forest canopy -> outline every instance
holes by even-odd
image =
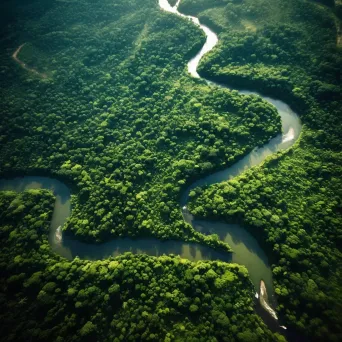
[[[205,34],[189,20],[161,11],[156,0],[72,0],[44,1],[7,0],[0,4],[1,47],[0,52],[0,178],[9,178],[15,175],[39,175],[55,177],[72,188],[72,213],[63,228],[65,234],[82,241],[97,243],[120,237],[174,239],[198,243],[229,252],[231,248],[215,234],[204,235],[184,222],[179,203],[184,190],[193,182],[232,165],[255,148],[263,145],[281,132],[280,118],[275,108],[259,96],[241,96],[236,90],[208,85],[203,79],[194,79],[187,73],[187,63],[205,43]],[[272,156],[261,166],[250,170],[231,181],[192,191],[189,209],[197,217],[240,223],[256,237],[271,261],[280,318],[288,328],[311,340],[340,341],[342,334],[339,316],[342,311],[341,282],[342,213],[341,190],[341,41],[340,2],[292,0],[181,0],[179,11],[196,16],[218,34],[220,44],[201,60],[198,71],[202,77],[234,88],[255,90],[284,101],[297,111],[304,125],[299,142],[289,150]],[[1,339],[5,341],[47,340],[156,341],[284,341],[284,337],[270,331],[255,312],[253,298],[255,291],[244,266],[216,261],[192,263],[173,255],[156,258],[131,253],[101,261],[65,260],[52,252],[47,238],[54,200],[51,192],[32,190],[24,193],[0,192],[1,282]]]
[[[180,6],[181,11],[198,15],[200,19],[219,33],[220,45],[206,56],[200,66],[200,74],[211,80],[227,83],[237,87],[255,89],[285,101],[298,111],[304,125],[300,140],[290,151],[272,157],[260,167],[252,169],[233,180],[194,191],[189,208],[196,217],[242,223],[255,236],[264,247],[273,263],[273,273],[280,317],[284,318],[287,326],[293,326],[311,339],[338,341],[342,336],[339,318],[342,307],[341,258],[342,225],[341,210],[341,90],[341,50],[339,35],[340,23],[333,8],[324,6],[316,2],[302,1],[234,1],[213,3],[204,1],[183,0]]]
[[[1,324],[0,333],[0,341],[135,341],[139,340],[152,341],[217,341],[247,341],[253,336],[253,341],[286,341],[281,335],[271,333],[260,318],[253,311],[254,290],[244,266],[216,261],[206,261],[194,263],[174,255],[157,258],[126,253],[118,257],[99,261],[89,261],[76,258],[70,262],[60,257],[50,250],[47,236],[54,202],[53,196],[46,190],[31,190],[20,194],[12,192],[0,192],[0,208],[2,215],[0,230],[0,236],[2,247],[0,255],[1,276],[0,281]]]

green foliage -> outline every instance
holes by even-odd
[[[1,275],[0,280],[1,325],[0,332],[0,341],[169,341],[189,339],[203,342],[211,340],[228,341],[240,341],[240,335],[247,329],[255,332],[256,341],[274,341],[275,337],[253,311],[253,299],[254,289],[249,279],[241,274],[242,266],[215,261],[194,263],[174,256],[151,257],[127,253],[116,258],[91,262],[77,258],[69,262],[47,249],[39,248],[48,242],[48,232],[54,199],[48,191],[34,192],[19,194],[0,192],[0,210],[2,217],[0,228],[0,242],[2,246],[0,254]],[[38,229],[34,224],[46,210],[49,214],[43,221],[39,231],[39,240],[33,242],[30,238],[31,234]],[[8,205],[14,201],[20,202],[24,197],[28,204],[24,213],[17,213]],[[225,285],[219,288],[214,284],[213,279],[222,279]],[[9,236],[13,230],[17,231],[16,239],[8,240]]]
[[[220,43],[217,49],[207,55],[200,66],[200,74],[210,79],[249,89],[255,89],[288,102],[290,106],[298,110],[304,124],[303,132],[299,143],[287,153],[274,156],[262,166],[251,170],[232,181],[193,191],[189,208],[196,216],[243,223],[265,248],[273,264],[275,291],[278,297],[280,317],[284,318],[287,326],[295,328],[312,339],[338,341],[342,336],[339,318],[342,307],[341,288],[342,234],[341,203],[341,126],[340,114],[341,102],[340,72],[341,68],[341,56],[337,41],[335,25],[339,25],[330,9],[307,1],[289,1],[245,0],[216,7],[208,3],[194,9],[201,19],[220,33]],[[182,7],[191,9],[192,0],[184,0]],[[248,340],[248,333],[242,337]]]
[[[188,21],[161,11],[156,1],[148,0],[143,5],[137,0],[91,2],[82,0],[69,2],[57,2],[38,18],[22,22],[23,27],[12,27],[16,37],[2,43],[0,86],[1,104],[4,123],[0,128],[0,137],[3,146],[0,151],[0,174],[45,172],[61,178],[73,186],[74,191],[72,217],[67,221],[66,232],[89,242],[99,242],[116,237],[154,236],[163,239],[180,239],[192,242],[200,242],[215,248],[230,249],[222,241],[200,234],[184,223],[179,207],[180,194],[190,182],[217,169],[229,165],[257,145],[261,145],[280,132],[279,117],[274,109],[260,98],[239,96],[236,92],[218,88],[212,89],[202,82],[195,81],[184,73],[189,58],[201,47],[205,39],[202,31]],[[19,55],[23,62],[50,75],[47,79],[42,79],[16,65],[5,52],[10,48],[15,50],[21,41],[19,30],[28,32],[26,44]],[[37,55],[37,63],[29,55]]]
[[[1,3],[0,96],[2,122],[0,126],[0,174],[10,176],[14,173],[50,174],[66,180],[74,188],[73,211],[66,230],[83,240],[99,242],[117,236],[155,236],[162,239],[181,239],[228,249],[217,237],[203,236],[184,223],[179,208],[180,193],[192,181],[231,164],[255,147],[263,144],[280,131],[279,117],[274,109],[259,98],[239,96],[235,91],[212,88],[185,75],[186,64],[204,42],[203,33],[189,21],[161,12],[155,0],[130,0],[18,1]],[[193,212],[200,216],[243,222],[265,246],[274,265],[275,290],[278,295],[279,313],[289,327],[296,328],[311,338],[341,340],[339,316],[341,309],[341,190],[340,50],[336,45],[336,24],[340,24],[330,9],[313,2],[298,0],[182,0],[180,10],[193,14],[220,33],[220,45],[200,64],[200,73],[208,78],[240,87],[256,89],[284,100],[299,111],[305,125],[300,143],[287,154],[275,157],[264,165],[228,183],[191,193]],[[252,311],[252,290],[245,267],[215,263],[192,264],[175,257],[150,258],[128,254],[118,258],[93,263],[77,259],[67,262],[52,254],[47,247],[47,234],[53,199],[48,192],[30,191],[18,196],[10,192],[1,193],[1,269],[1,338],[7,340],[80,340],[214,340],[283,340],[269,332]],[[25,42],[19,58],[32,68],[47,75],[46,80],[23,68],[10,55]],[[341,6],[338,1],[334,11],[339,15]]]

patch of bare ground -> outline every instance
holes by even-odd
[[[26,44],[25,42],[24,44],[20,45],[14,53],[13,52],[12,58],[23,68],[29,72],[34,74],[40,77],[45,79],[48,78],[47,74],[39,72],[39,71],[33,68],[28,67],[25,63],[18,58],[18,55],[22,49]]]

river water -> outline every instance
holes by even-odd
[[[71,205],[70,201],[71,195],[70,191],[66,185],[56,179],[44,177],[34,177],[26,176],[8,180],[4,179],[0,180],[0,191],[9,190],[19,192],[30,189],[47,189],[52,191],[56,197],[55,205],[50,227],[49,240],[52,250],[64,257],[71,260],[77,256],[83,259],[92,260],[96,260],[105,259],[111,256],[116,256],[126,252],[145,254],[156,256],[175,254],[192,261],[203,260],[221,260],[230,262],[232,258],[230,254],[213,250],[213,249],[199,244],[182,242],[183,241],[166,241],[164,242],[154,238],[141,238],[137,239],[123,238],[116,239],[102,244],[91,244],[82,242],[65,235],[61,235],[61,228],[67,219],[71,214]]]
[[[283,102],[248,91],[239,91],[244,95],[254,94],[258,95],[275,106],[281,116],[282,128],[282,133],[260,148],[254,150],[232,166],[201,179],[191,185],[183,194],[181,201],[184,220],[193,226],[196,230],[206,234],[218,234],[220,239],[228,243],[234,252],[230,253],[220,252],[199,244],[187,243],[180,241],[161,241],[153,238],[139,239],[121,238],[101,244],[87,244],[62,234],[61,227],[71,214],[70,191],[67,186],[55,179],[43,177],[25,177],[8,180],[0,180],[0,190],[12,190],[18,192],[34,188],[44,188],[53,191],[56,197],[56,201],[52,219],[49,240],[52,250],[70,260],[77,256],[83,259],[94,260],[104,259],[110,256],[116,256],[125,252],[144,253],[153,256],[175,254],[192,261],[203,260],[219,260],[241,264],[246,266],[249,272],[251,280],[258,290],[262,279],[267,290],[269,304],[274,307],[275,305],[271,270],[266,255],[254,237],[245,230],[242,226],[201,220],[197,220],[190,214],[186,208],[189,193],[194,187],[218,183],[233,178],[255,165],[260,165],[266,157],[278,151],[290,148],[299,137],[301,130],[301,123],[297,115]],[[159,0],[160,7],[164,10],[191,20],[205,32],[207,39],[202,49],[188,64],[188,71],[193,77],[198,78],[197,67],[202,57],[216,46],[218,39],[217,35],[207,27],[201,24],[197,18],[186,16],[178,12],[177,8],[178,4],[172,8],[166,0]],[[213,86],[224,86],[207,81]]]
[[[91,244],[80,241],[61,232],[61,228],[71,214],[70,191],[66,185],[56,179],[43,177],[32,177],[28,176],[8,180],[4,179],[0,180],[0,190],[9,190],[20,192],[29,189],[47,189],[52,191],[56,197],[56,200],[50,227],[49,242],[53,251],[71,261],[76,255],[82,259],[91,260],[105,259],[111,256],[117,256],[126,252],[131,252],[137,254],[147,254],[153,256],[169,255],[173,254],[192,261],[207,260],[218,260],[237,263],[247,267],[252,281],[256,288],[259,289],[260,280],[263,279],[269,292],[269,298],[272,304],[272,276],[266,255],[254,237],[240,226],[194,219],[189,212],[183,209],[183,218],[197,230],[205,234],[218,234],[220,239],[228,243],[235,252],[231,253],[216,251],[209,247],[194,243],[188,243],[174,240],[163,241],[153,238],[141,238],[137,239],[121,238],[100,244]]]
[[[220,239],[228,243],[233,248],[232,262],[242,264],[246,266],[249,272],[251,280],[258,290],[262,279],[265,287],[265,293],[268,293],[268,302],[271,306],[275,307],[275,302],[272,278],[272,273],[266,255],[257,242],[242,226],[237,225],[211,222],[209,221],[197,220],[190,214],[186,208],[186,204],[189,198],[189,192],[196,187],[214,184],[231,179],[254,166],[259,165],[269,156],[278,151],[285,150],[291,147],[299,138],[302,127],[301,122],[297,114],[284,102],[247,90],[238,90],[241,95],[254,95],[262,97],[264,100],[276,107],[280,116],[282,125],[282,133],[275,137],[268,143],[260,148],[256,148],[232,166],[203,178],[191,184],[183,194],[181,200],[181,204],[185,221],[192,225],[195,229],[203,233],[218,234]],[[198,18],[182,14],[178,11],[178,7],[181,0],[173,7],[169,4],[167,0],[159,0],[159,5],[163,10],[179,16],[191,21],[201,29],[206,34],[206,42],[198,53],[188,63],[188,71],[191,76],[195,78],[201,78],[197,71],[200,62],[203,56],[212,50],[219,42],[218,35],[205,25],[201,24]],[[208,84],[214,87],[220,87],[229,88],[225,85],[216,83],[206,79]]]

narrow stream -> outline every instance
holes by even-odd
[[[286,149],[292,146],[298,138],[301,130],[301,123],[298,117],[285,103],[247,91],[240,91],[241,94],[254,94],[258,95],[275,106],[280,114],[282,123],[282,133],[260,148],[256,149],[232,166],[223,170],[210,175],[192,184],[184,193],[181,200],[182,211],[184,220],[193,226],[196,230],[206,234],[218,234],[220,239],[228,243],[234,250],[233,254],[216,251],[211,248],[198,244],[179,241],[162,241],[153,238],[139,239],[121,238],[102,244],[87,244],[67,236],[62,235],[61,227],[71,214],[70,191],[67,186],[55,179],[44,177],[25,177],[8,180],[0,180],[0,190],[10,190],[19,192],[29,189],[42,188],[52,190],[56,197],[56,201],[52,219],[49,240],[52,250],[70,260],[77,256],[83,259],[92,260],[106,259],[110,256],[116,256],[125,252],[140,253],[156,256],[174,254],[193,261],[202,260],[219,260],[241,264],[247,267],[252,281],[258,291],[263,280],[263,291],[266,297],[268,292],[268,301],[270,308],[275,306],[274,294],[272,282],[272,273],[266,255],[254,237],[241,226],[195,219],[186,208],[189,193],[194,187],[208,185],[221,182],[235,177],[251,167],[262,163],[266,157],[280,150]],[[198,78],[197,67],[203,55],[213,49],[219,41],[217,35],[207,27],[201,24],[197,18],[186,16],[178,12],[179,0],[175,7],[171,7],[167,0],[159,0],[160,7],[164,10],[191,20],[205,32],[207,39],[201,50],[188,64],[188,71],[193,77]],[[207,81],[212,86],[224,86]]]

